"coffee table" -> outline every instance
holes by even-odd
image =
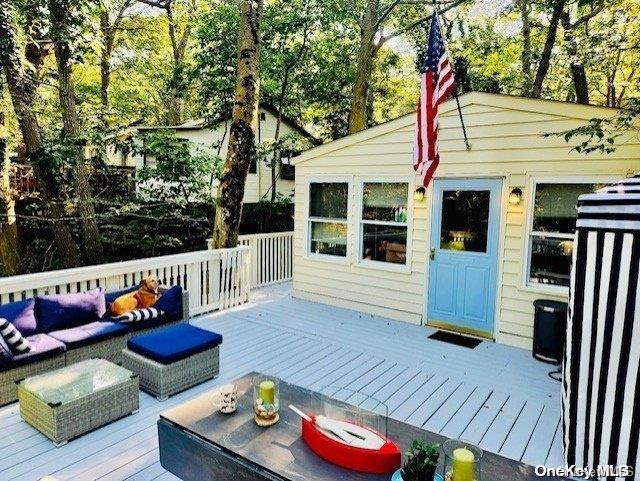
[[[17,389],[21,417],[53,441],[56,446],[66,444],[69,440],[129,414],[137,412],[139,405],[139,388],[138,377],[131,372],[104,359],[89,359],[43,374],[27,378],[19,383]]]
[[[345,404],[301,387],[280,381],[281,417],[277,424],[268,428],[260,428],[254,423],[251,388],[251,378],[258,373],[252,373],[235,381],[238,385],[238,410],[235,414],[227,415],[220,413],[214,405],[214,395],[210,392],[162,413],[158,422],[160,457],[161,464],[167,470],[186,481],[199,481],[211,479],[240,479],[244,481],[389,481],[391,475],[373,475],[346,470],[326,462],[311,452],[302,439],[300,418],[285,406],[292,403],[303,410],[311,410],[317,399],[340,406]],[[494,481],[540,481],[533,467],[485,451],[482,467],[483,480]],[[446,439],[441,436],[389,418],[387,435],[398,444],[404,453],[414,438],[441,443]],[[561,479],[546,476],[545,480]]]

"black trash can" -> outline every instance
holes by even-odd
[[[559,364],[562,360],[565,338],[567,311],[568,303],[542,299],[534,300],[534,307],[535,311],[534,320],[533,357],[541,361],[554,364]]]

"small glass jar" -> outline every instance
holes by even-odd
[[[279,381],[277,378],[264,375],[258,375],[252,378],[253,390],[253,400],[255,419],[258,424],[262,426],[268,426],[278,421],[279,417]]]
[[[479,447],[464,441],[451,439],[443,443],[442,448],[445,456],[443,477],[445,481],[482,481],[481,470],[481,463],[483,452]]]

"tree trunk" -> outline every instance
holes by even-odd
[[[51,20],[51,25],[58,76],[58,91],[63,123],[63,130],[70,140],[77,142],[80,136],[80,125],[75,101],[72,68],[73,61],[72,52],[70,27],[67,23],[74,15],[73,9],[77,8],[67,0],[50,0],[49,5]],[[95,263],[104,263],[104,256],[101,236],[95,214],[91,189],[84,160],[83,145],[76,145],[76,158],[72,160],[73,164],[72,176],[77,202],[77,208],[83,240],[83,245],[85,257]]]
[[[18,273],[19,265],[18,240],[17,225],[15,213],[15,202],[12,194],[10,182],[10,170],[11,166],[6,149],[6,139],[4,129],[4,114],[0,111],[0,194],[2,205],[2,217],[0,220],[0,260],[2,264],[2,273],[6,276],[16,275]]]
[[[549,69],[552,52],[556,39],[559,22],[565,6],[566,0],[555,0],[547,32],[545,43],[538,66],[530,96],[534,98],[540,98],[542,93],[543,84]]]
[[[375,40],[377,30],[376,25],[378,17],[379,4],[378,0],[368,0],[362,21],[361,28],[361,38],[357,58],[357,68],[356,79],[353,91],[349,117],[348,133],[351,134],[364,130],[367,126],[367,110],[370,90],[371,78],[373,70],[375,57],[378,50]]]
[[[580,56],[577,40],[575,34],[574,26],[571,24],[570,17],[568,12],[564,12],[562,16],[562,24],[564,32],[564,37],[566,48],[570,63],[570,68],[576,96],[576,103],[589,104],[589,93],[588,82],[585,68]]]
[[[236,247],[246,180],[252,159],[255,155],[255,133],[257,125],[260,83],[259,71],[260,65],[260,23],[263,7],[263,0],[242,0],[241,9],[241,20],[238,36],[237,82],[228,149],[219,187],[215,219],[213,244],[215,248]]]
[[[520,0],[520,4],[522,25],[523,47],[521,58],[522,68],[524,79],[522,90],[524,95],[529,95],[533,84],[532,73],[532,68],[531,64],[532,56],[531,33],[530,18],[531,5],[530,0]]]
[[[33,168],[38,185],[40,196],[51,220],[52,232],[59,258],[63,266],[68,268],[78,266],[77,248],[68,226],[63,219],[64,213],[56,198],[57,186],[56,179],[44,173],[42,168],[49,164],[45,158],[41,131],[33,107],[35,88],[32,84],[33,77],[26,77],[20,58],[15,27],[13,20],[15,14],[14,3],[10,0],[0,0],[0,37],[2,44],[0,51],[0,64],[8,80],[7,84],[16,116],[22,135],[27,157]]]
[[[102,45],[100,59],[100,66],[101,80],[100,95],[103,115],[105,115],[109,105],[109,90],[111,74],[111,69],[110,62],[113,44],[113,34],[112,34],[109,22],[109,11],[104,7],[100,12],[100,29],[102,33]]]
[[[370,45],[361,45],[358,55],[357,64],[357,71],[356,82],[354,87],[349,117],[348,133],[352,134],[366,129],[368,117],[367,112],[369,97],[372,72],[373,71],[374,57],[378,51]]]
[[[281,166],[281,152],[280,148],[276,147],[274,150],[273,156],[271,164],[271,194],[270,198],[272,203],[274,203],[276,199],[277,189],[277,180],[280,174]],[[282,120],[282,109],[283,107],[282,102],[280,102],[274,138],[276,146],[279,140]]]

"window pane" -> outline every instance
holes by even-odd
[[[341,219],[347,219],[348,191],[348,183],[312,183],[310,186],[310,215],[314,217],[319,217]]]
[[[561,239],[541,238],[533,235],[532,239],[530,275],[529,279],[531,283],[547,284],[565,286],[569,285],[571,261],[573,246],[573,240]]]
[[[490,197],[490,191],[443,191],[440,249],[477,252],[486,252],[487,244],[487,237]]]
[[[363,189],[363,204],[362,219],[367,220],[406,222],[407,220],[408,183],[365,183]]]
[[[406,264],[406,251],[407,227],[400,227],[386,226],[367,224],[363,224],[363,238],[362,251],[363,259],[402,264]]]
[[[579,195],[586,193],[593,192],[605,184],[537,184],[536,186],[534,210],[533,231],[548,232],[574,233],[577,215],[577,209],[576,207]]]
[[[347,237],[347,225],[342,223],[311,222],[311,252],[313,253],[346,257]]]

